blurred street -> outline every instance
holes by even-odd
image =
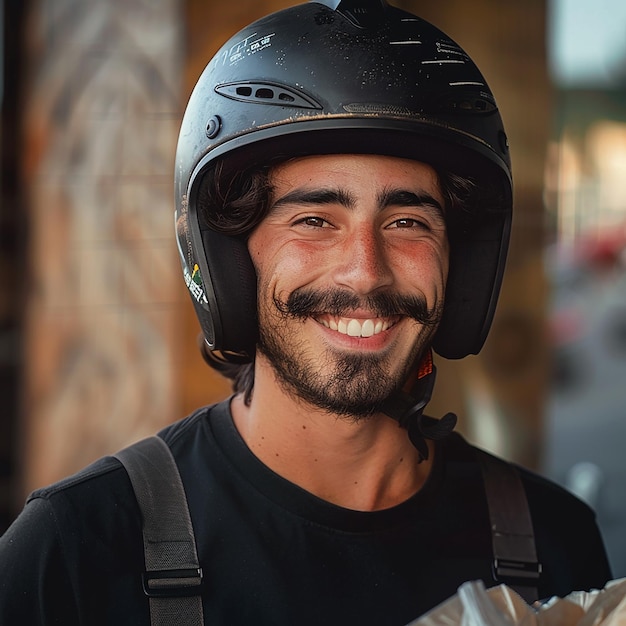
[[[553,385],[546,414],[546,448],[543,472],[587,501],[596,510],[615,578],[626,576],[626,273],[622,262],[615,267],[570,269],[563,273],[552,274],[554,293],[552,313],[554,360]]]

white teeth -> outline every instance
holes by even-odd
[[[348,324],[347,329],[347,335],[354,337],[358,337],[362,335],[362,327],[359,321],[355,319],[351,319]]]
[[[374,334],[375,330],[375,325],[372,319],[368,319],[363,322],[361,330],[361,337],[370,337]]]
[[[367,319],[361,320],[353,318],[323,318],[319,320],[324,326],[339,333],[353,337],[371,337],[380,333],[388,329],[393,323],[379,319]]]

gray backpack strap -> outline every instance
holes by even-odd
[[[168,446],[161,438],[154,436],[143,440],[122,450],[114,455],[124,466],[130,478],[142,515],[142,525],[146,570],[143,575],[143,591],[149,598],[151,621],[152,626],[204,626],[201,596],[202,584],[202,571],[199,564],[194,534],[183,485],[174,459]]]
[[[491,524],[494,562],[493,573],[496,581],[506,584],[517,592],[530,604],[538,599],[538,583],[542,568],[537,558],[533,526],[525,491],[519,474],[515,467],[485,452],[478,450],[478,459],[482,470]]]

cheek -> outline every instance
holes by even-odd
[[[268,232],[261,228],[251,235],[248,241],[248,250],[255,268],[259,275],[273,274],[282,277],[296,276],[307,271],[313,266],[319,263],[319,259],[315,259],[313,252],[304,242],[295,241],[282,233],[280,229],[273,229]]]
[[[435,299],[442,298],[447,280],[449,264],[449,255],[447,246],[436,246],[426,245],[411,248],[403,254],[397,254],[396,261],[393,265],[395,277],[398,281],[418,288],[426,294],[430,291]]]
[[[276,273],[274,267],[276,263],[277,250],[275,248],[275,240],[268,236],[261,230],[257,230],[251,236],[248,241],[248,250],[259,279],[259,283],[266,283],[268,277]]]
[[[449,246],[446,239],[429,248],[428,252],[429,256],[428,262],[431,269],[431,280],[435,283],[444,287],[446,286],[449,268]]]
[[[258,277],[259,295],[262,299],[264,295],[269,294],[274,295],[287,294],[311,280],[316,267],[319,271],[321,259],[317,256],[304,244],[297,242],[283,240],[275,234],[266,237],[263,233],[256,232],[249,238],[248,249]]]

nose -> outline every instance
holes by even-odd
[[[374,292],[378,289],[391,285],[393,281],[393,276],[384,242],[371,223],[352,230],[345,235],[337,251],[337,260],[333,276],[335,283],[350,289],[356,293],[362,295]]]

